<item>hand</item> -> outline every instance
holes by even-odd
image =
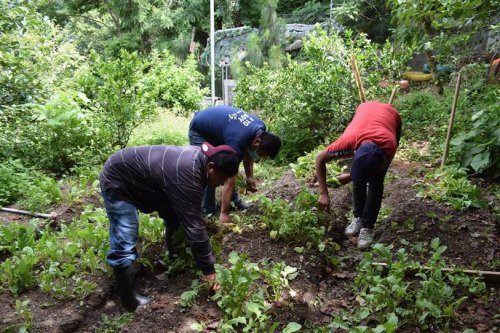
[[[226,223],[231,223],[231,219],[229,215],[230,214],[226,212],[222,212],[222,210],[219,217],[220,222],[224,224],[224,223],[228,224]]]
[[[328,194],[320,194],[318,201],[318,203],[320,210],[328,212],[330,207],[330,199]]]
[[[209,291],[213,291],[214,292],[220,289],[220,285],[217,282],[217,275],[218,274],[214,273],[209,275],[204,275],[204,280],[208,282],[209,287]]]
[[[246,180],[246,190],[251,192],[255,192],[258,191],[257,186],[256,188],[256,183],[253,177],[248,177]]]
[[[343,173],[335,177],[337,178],[337,179],[341,185],[344,185],[350,182],[351,180],[350,173]]]

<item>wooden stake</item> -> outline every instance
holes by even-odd
[[[500,283],[500,272],[490,271],[474,270],[466,269],[460,270],[462,269],[448,268],[443,268],[440,270],[446,273],[461,272],[467,275],[472,276],[482,276],[486,282]],[[388,267],[387,263],[376,262],[371,263],[375,266],[379,266],[384,267],[386,270]],[[432,270],[432,268],[428,266],[421,267],[425,270]],[[417,272],[411,272],[411,274],[415,274]]]
[[[366,98],[362,82],[361,76],[359,72],[354,54],[353,52],[351,55],[351,63],[353,71],[356,84],[358,88],[358,92],[360,99],[361,102],[366,102]]]
[[[459,94],[459,89],[461,82],[461,72],[459,72],[458,75],[455,90],[452,106],[447,134],[445,143],[445,147],[441,165],[442,168],[445,164],[448,156],[449,148],[449,143],[451,138],[451,134],[454,120],[456,111],[457,102]]]
[[[398,89],[398,87],[395,87],[392,91],[390,98],[388,102],[388,104],[392,104],[395,98],[396,93]]]

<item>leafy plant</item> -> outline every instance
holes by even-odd
[[[498,107],[496,102],[500,97],[497,87],[493,87],[481,96],[484,101],[481,107],[475,110],[471,118],[472,122],[472,126],[468,128],[464,128],[461,133],[455,136],[451,142],[452,148],[451,156],[460,163],[462,167],[477,173],[482,173],[496,177],[500,176],[500,160],[498,156],[500,155],[500,120],[498,116]]]
[[[196,280],[193,280],[191,285],[191,289],[182,293],[180,297],[181,301],[181,306],[185,307],[189,307],[193,305],[195,301],[198,296],[199,291],[203,289],[202,288],[206,287],[206,284],[200,283],[199,280],[195,279]]]
[[[315,180],[315,163],[317,155],[326,148],[324,145],[321,145],[316,148],[310,152],[303,156],[297,158],[297,163],[291,163],[290,166],[295,174],[296,178],[303,180],[307,182],[311,182]],[[331,186],[340,186],[340,184],[336,177],[338,175],[345,169],[345,167],[341,167],[337,161],[327,164],[327,184]]]
[[[455,312],[460,304],[470,295],[478,295],[485,291],[485,284],[478,278],[471,278],[460,272],[445,273],[443,269],[445,265],[442,255],[446,248],[437,238],[431,241],[432,252],[427,264],[423,265],[410,259],[410,254],[403,247],[393,254],[392,247],[379,244],[373,246],[374,251],[365,253],[363,258],[358,267],[358,275],[354,281],[353,287],[357,295],[359,307],[349,313],[343,312],[335,317],[331,327],[349,330],[364,331],[370,328],[377,332],[392,332],[405,327],[418,327],[422,329],[446,329],[456,316]],[[419,279],[410,279],[409,276],[414,273]],[[375,264],[382,262],[385,266]],[[421,253],[422,249],[414,248]]]
[[[322,242],[325,231],[324,226],[318,226],[318,218],[314,212],[310,210],[296,211],[291,209],[292,204],[280,198],[273,200],[261,196],[260,201],[262,205],[263,215],[261,219],[271,229],[270,236],[273,239],[285,239],[292,240],[296,242],[303,242],[307,243],[308,247],[317,246]]]
[[[23,300],[19,299],[16,299],[16,313],[18,317],[22,318],[23,322],[20,326],[19,329],[19,333],[29,332],[32,330],[34,317],[29,308],[30,300],[28,299]]]
[[[276,302],[284,298],[283,292],[289,287],[289,281],[294,280],[298,273],[297,268],[293,267],[287,265],[283,262],[269,264],[268,262],[264,261],[262,266],[265,267],[261,269],[261,274],[263,275],[264,279],[269,286],[271,290],[270,295],[274,302]]]
[[[41,173],[30,168],[25,167],[20,160],[8,160],[0,164],[0,176],[3,182],[0,191],[0,205],[12,204],[18,202],[21,207],[35,211],[44,209],[51,204],[61,202],[61,192],[55,180]]]
[[[446,166],[436,170],[432,173],[426,175],[426,181],[422,184],[418,184],[418,196],[423,197],[428,197],[437,202],[443,202],[458,210],[465,210],[471,208],[480,208],[484,206],[484,203],[480,197],[480,190],[468,180],[466,172],[462,169],[456,166]]]
[[[246,331],[256,330],[260,327],[264,330],[266,322],[269,318],[266,313],[270,306],[264,299],[263,289],[253,287],[253,282],[260,277],[260,270],[256,264],[249,262],[246,256],[240,256],[234,251],[229,254],[228,261],[231,265],[227,268],[217,263],[216,270],[220,287],[213,297],[219,307],[222,311],[222,319],[219,325],[219,329],[223,332],[236,332],[240,326]]]
[[[98,333],[112,333],[117,332],[124,328],[128,323],[134,319],[134,313],[130,312],[126,312],[114,318],[110,318],[107,314],[101,314],[101,326],[95,331]]]

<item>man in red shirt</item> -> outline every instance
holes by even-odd
[[[374,101],[362,103],[357,109],[355,115],[351,122],[340,137],[319,154],[316,159],[316,174],[319,184],[319,197],[318,201],[320,209],[328,211],[330,202],[326,181],[326,163],[332,160],[353,156],[353,160],[350,174],[341,175],[338,179],[343,184],[353,180],[353,212],[354,218],[345,231],[346,236],[353,236],[359,233],[358,242],[358,248],[365,249],[369,247],[373,241],[373,230],[381,205],[383,193],[383,184],[385,175],[399,144],[402,123],[398,112],[392,105]]]

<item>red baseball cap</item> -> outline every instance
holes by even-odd
[[[201,146],[201,150],[203,154],[209,157],[213,156],[214,155],[219,152],[224,151],[232,153],[236,153],[235,149],[228,145],[224,145],[214,146],[207,142],[203,142]]]

